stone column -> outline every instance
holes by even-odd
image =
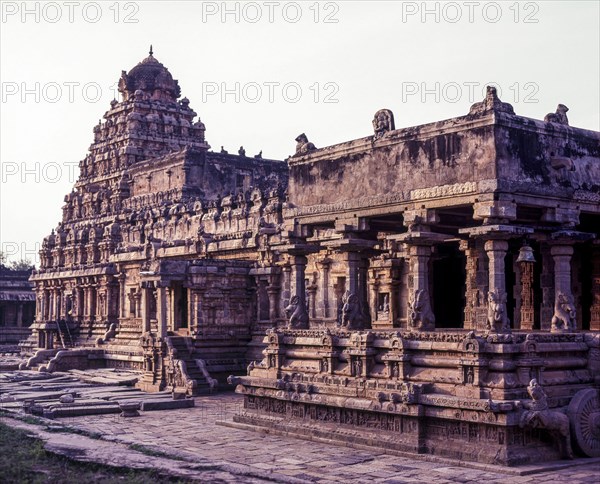
[[[22,327],[23,325],[23,303],[18,303],[17,308],[16,320],[16,324],[18,327]]]
[[[142,321],[142,332],[146,333],[150,332],[151,328],[149,309],[149,300],[150,296],[149,292],[151,289],[147,287],[146,283],[142,283],[141,292],[141,299],[140,310]]]
[[[435,330],[435,317],[432,310],[429,292],[429,263],[431,255],[431,245],[409,245],[408,250],[410,258],[410,274],[412,278],[412,290],[409,305],[411,306],[409,312],[409,327],[423,331],[431,331]]]
[[[330,317],[329,296],[329,274],[331,263],[331,259],[325,258],[317,263],[319,268],[321,269],[321,294],[320,301],[321,316],[325,319]]]
[[[550,330],[554,307],[555,292],[554,287],[554,262],[550,252],[550,247],[545,243],[540,244],[540,251],[542,263],[542,268],[540,278],[540,283],[542,290],[542,298],[540,312],[540,330]]]
[[[520,261],[520,266],[521,300],[520,307],[520,329],[530,331],[534,329],[534,293],[533,289],[534,269],[534,263],[530,261]]]
[[[557,308],[563,300],[566,305],[570,304],[573,309],[574,307],[571,286],[571,259],[574,251],[572,245],[553,245],[551,248],[551,253],[554,263],[555,308],[555,311],[552,320],[551,331],[572,330],[576,329],[576,324],[574,314],[572,320],[566,322],[563,315],[557,313]],[[563,321],[565,326],[564,328],[560,329],[560,322],[557,326],[557,318]]]
[[[167,290],[162,282],[157,283],[157,310],[158,332],[158,336],[161,338],[165,338],[167,335],[167,313],[168,309],[167,298]]]
[[[166,299],[168,302],[166,313],[167,317],[167,326],[172,332],[179,328],[176,328],[175,307],[175,289],[171,287],[165,287],[166,295]]]
[[[484,247],[489,259],[489,292],[497,292],[506,295],[505,274],[505,257],[508,250],[508,242],[505,240],[487,240]]]
[[[590,331],[600,331],[600,244],[595,243],[592,250],[592,300],[590,312],[591,313],[590,324]]]
[[[275,281],[276,276],[272,274],[271,279],[271,283],[267,287],[267,291],[269,302],[269,318],[271,323],[276,323],[278,316],[278,297],[280,290]]]
[[[289,304],[291,296],[291,267],[288,263],[282,267],[282,288],[280,302],[281,303],[280,308],[279,314],[285,317],[285,309]]]
[[[126,277],[125,273],[121,272],[118,277],[119,284],[120,312],[120,318],[127,318],[127,310],[126,305],[127,307],[126,294],[126,284],[125,286]]]
[[[304,307],[306,307],[306,297],[305,276],[305,272],[307,261],[306,256],[297,255],[293,257],[292,261],[293,269],[293,279],[294,285],[293,289],[294,293],[298,298],[300,304]]]
[[[478,256],[474,240],[460,240],[459,249],[465,254],[466,262],[465,306],[464,313],[464,329],[476,329],[476,313],[475,309],[478,304],[478,286],[477,282]]]

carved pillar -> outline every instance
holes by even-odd
[[[571,259],[574,251],[572,245],[553,245],[550,250],[554,263],[554,275],[555,299],[557,302],[559,298],[563,298],[573,304],[573,297],[571,287]],[[556,329],[554,324],[552,324],[551,330],[555,331]],[[555,311],[553,318],[557,316]],[[575,328],[570,329],[575,330]]]
[[[299,303],[302,307],[306,307],[306,298],[305,275],[305,271],[307,260],[305,256],[297,255],[293,257],[292,261],[294,277],[294,285],[293,289],[296,296],[298,296]]]
[[[158,330],[158,334],[159,338],[165,338],[167,335],[167,313],[168,309],[167,298],[167,290],[164,286],[165,283],[159,282],[156,289],[157,295],[157,312]]]
[[[121,272],[118,277],[119,284],[120,312],[120,318],[127,318],[126,299],[126,285],[125,287],[126,276],[124,272]]]
[[[150,309],[149,307],[150,303],[149,298],[151,297],[149,293],[151,289],[147,287],[147,283],[142,283],[141,292],[141,299],[140,310],[142,321],[142,332],[146,333],[150,332],[151,328],[150,317]]]
[[[410,245],[408,251],[410,258],[410,273],[412,280],[412,288],[410,300],[412,305],[409,317],[409,323],[414,329],[418,329],[422,331],[431,331],[435,330],[435,317],[432,310],[429,292],[429,263],[431,256],[431,245]]]
[[[554,307],[555,292],[554,287],[554,262],[550,252],[550,247],[545,243],[540,244],[540,250],[542,262],[542,269],[540,277],[540,283],[542,290],[542,298],[540,314],[540,330],[550,330]]]
[[[510,320],[507,314],[506,299],[507,301],[505,264],[505,259],[508,249],[508,241],[493,239],[485,242],[484,247],[489,260],[488,269],[489,288],[488,297],[488,305],[494,304],[495,308],[490,308],[490,315],[493,311],[494,321],[488,321],[489,329],[499,332],[510,332]]]
[[[278,308],[278,296],[280,292],[280,288],[275,281],[276,276],[271,276],[271,282],[267,288],[267,292],[269,301],[269,319],[271,323],[275,323],[279,315]]]
[[[166,298],[168,303],[166,314],[167,320],[167,326],[169,330],[174,331],[179,328],[176,327],[175,308],[175,299],[176,295],[175,293],[175,289],[171,287],[165,287],[166,294]]]
[[[592,300],[590,312],[591,313],[590,324],[590,331],[600,331],[600,244],[595,243],[592,250]]]
[[[521,249],[520,255],[522,260],[518,261],[520,269],[520,285],[521,289],[520,308],[520,329],[530,331],[534,329],[534,314],[534,292],[533,288],[534,276],[534,262],[531,248],[527,246],[527,250],[525,247]],[[527,261],[525,255],[531,253],[531,256]],[[521,252],[524,256],[521,257]]]
[[[291,296],[291,265],[287,264],[282,267],[282,288],[280,301],[281,303],[279,313],[281,315],[285,315],[285,309],[289,304]]]
[[[489,292],[496,292],[503,295],[506,295],[505,275],[505,257],[508,250],[508,242],[504,240],[487,240],[484,247],[489,259],[489,268],[488,272],[489,282]]]
[[[325,319],[330,317],[329,289],[329,273],[332,260],[328,258],[325,258],[317,263],[321,271],[321,296],[319,305],[321,310],[321,316]]]
[[[479,288],[477,282],[477,276],[479,255],[476,249],[476,243],[473,239],[460,241],[459,249],[465,254],[466,264],[465,302],[464,317],[464,329],[476,330],[476,309],[478,305],[478,298]]]

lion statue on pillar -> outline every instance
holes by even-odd
[[[556,295],[554,313],[551,322],[551,331],[554,332],[575,331],[576,327],[576,309],[570,296],[559,291]]]
[[[305,305],[301,303],[298,295],[294,295],[291,299],[289,305],[285,309],[286,317],[289,317],[289,322],[288,327],[292,329],[308,329],[309,316],[306,309]]]
[[[496,289],[488,293],[488,305],[487,328],[489,331],[493,331],[497,333],[508,333],[511,331],[510,324],[506,310],[506,303],[507,297],[505,292]]]

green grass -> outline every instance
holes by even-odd
[[[150,482],[154,484],[167,483],[186,483],[191,481],[167,476],[155,471],[146,471],[108,467],[98,464],[80,463],[45,451],[42,441],[32,437],[24,430],[12,428],[0,422],[0,480],[3,484],[24,483],[49,483],[56,484],[85,482],[102,484],[123,483],[144,484]]]

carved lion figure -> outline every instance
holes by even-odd
[[[506,311],[506,293],[496,290],[488,292],[488,305],[487,328],[489,330],[497,332],[510,332],[510,323]]]
[[[531,401],[525,404],[528,409],[521,415],[520,424],[520,428],[527,427],[545,429],[558,441],[559,452],[563,458],[570,459],[574,458],[571,443],[570,426],[569,417],[565,414],[556,410],[550,410],[548,407],[547,396],[541,385],[539,385],[536,379],[532,379],[527,388]]]
[[[555,301],[555,308],[551,323],[551,330],[556,332],[559,331],[565,331],[574,330],[576,327],[576,309],[572,301],[571,297],[561,292],[558,292]]]
[[[309,317],[304,304],[301,304],[298,296],[294,295],[291,299],[289,305],[285,309],[286,316],[289,318],[289,323],[288,327],[295,329],[304,329],[308,328]]]
[[[346,294],[343,299],[342,314],[341,325],[350,329],[361,329],[363,326],[363,319],[358,298],[354,293],[350,294]]]
[[[412,327],[421,330],[427,330],[435,328],[435,317],[430,305],[428,293],[423,290],[417,290],[409,301],[408,303],[409,307],[409,322]]]
[[[557,108],[555,113],[550,113],[545,116],[544,119],[545,122],[550,122],[559,124],[570,125],[566,114],[569,110],[569,108],[563,104],[559,104]]]

